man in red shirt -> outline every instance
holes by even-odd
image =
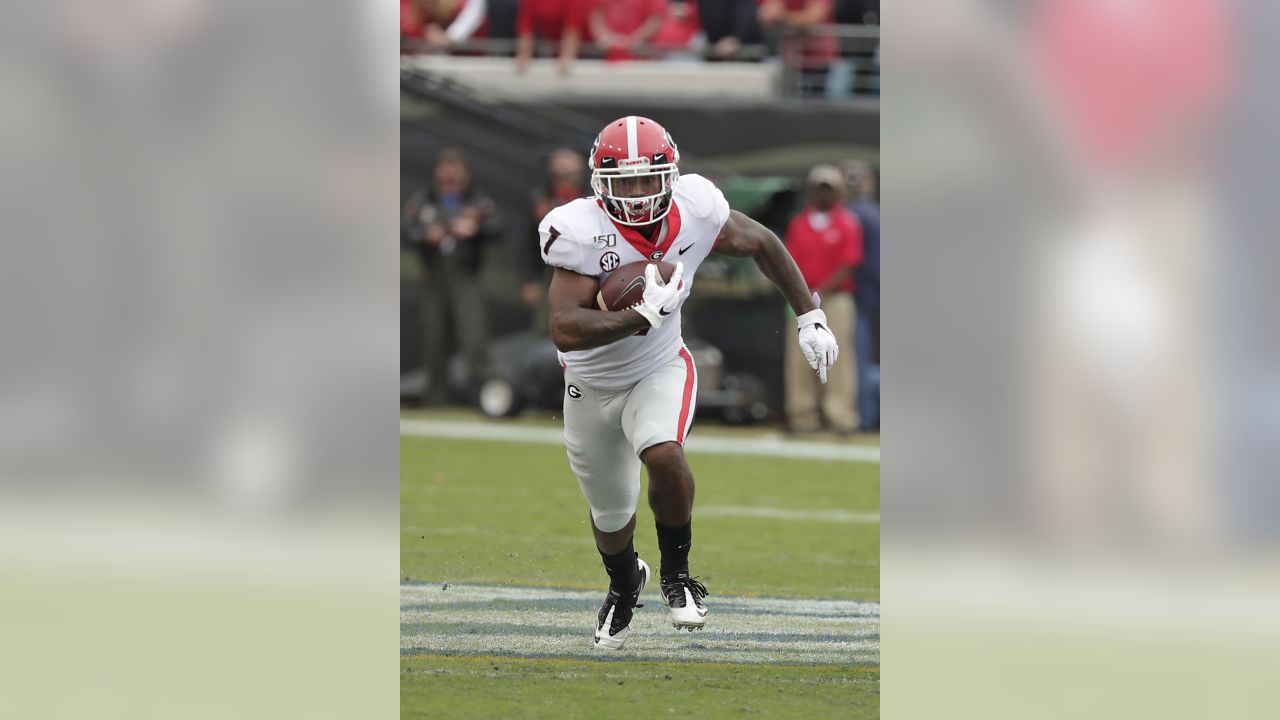
[[[844,174],[833,165],[816,165],[809,174],[810,204],[792,220],[786,233],[785,243],[803,275],[810,290],[818,293],[832,333],[843,347],[853,347],[852,333],[854,313],[852,270],[863,261],[862,230],[857,218],[841,205],[845,187]],[[821,430],[823,415],[832,431],[849,435],[859,427],[854,405],[856,381],[852,363],[838,363],[830,369],[828,385],[821,385],[801,353],[788,343],[785,358],[787,425],[792,432],[816,432]],[[796,320],[791,317],[789,324],[792,335],[798,332]]]
[[[401,37],[425,40],[426,51],[438,51],[445,50],[474,36],[481,30],[485,20],[486,8],[485,0],[401,0]]]
[[[594,40],[605,52],[605,59],[613,61],[627,60],[633,57],[631,51],[648,43],[662,25],[667,11],[667,0],[596,0],[590,12],[590,29]]]
[[[662,52],[668,58],[679,57],[681,53],[690,51],[692,41],[701,29],[697,0],[674,0],[667,5],[663,21],[657,32],[650,40],[650,45]]]
[[[534,55],[535,37],[559,43],[559,71],[566,74],[576,59],[581,41],[586,32],[586,0],[520,0],[517,11],[516,26],[517,42],[516,73],[524,73]]]

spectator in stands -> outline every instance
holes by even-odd
[[[701,28],[695,0],[673,0],[668,3],[662,24],[649,43],[667,60],[681,60],[700,59],[694,52],[699,49],[694,47],[695,38],[699,36]]]
[[[425,24],[423,18],[423,13],[418,0],[400,0],[400,35],[402,40],[409,39],[422,39],[425,34]]]
[[[807,95],[825,93],[827,72],[831,63],[839,58],[839,40],[830,34],[821,34],[819,28],[834,25],[834,11],[833,0],[759,0],[758,15],[760,24],[766,33],[784,33],[779,39],[779,52],[786,66],[798,71],[802,84],[800,93]],[[789,31],[809,31],[809,36],[794,35]]]
[[[698,0],[699,17],[709,45],[709,60],[734,60],[743,46],[761,42],[760,29],[757,19],[756,0]]]
[[[807,28],[834,23],[834,9],[833,0],[758,0],[757,16],[762,27],[767,29],[782,26],[800,28]]]
[[[535,40],[539,38],[557,43],[559,47],[559,70],[563,75],[568,73],[578,54],[581,42],[587,30],[586,11],[587,0],[520,0],[517,12],[516,32],[517,36],[516,71],[521,74],[526,71],[535,53]]]
[[[605,60],[618,61],[634,58],[632,51],[647,44],[662,26],[666,14],[667,0],[595,0],[590,11],[589,24],[592,37],[603,51]]]
[[[879,246],[880,212],[877,196],[877,182],[875,172],[871,164],[863,161],[855,161],[847,164],[845,168],[852,199],[847,208],[857,217],[862,229],[864,260],[854,271],[854,296],[856,312],[854,335],[858,379],[856,400],[861,430],[871,432],[879,428],[879,272]]]
[[[835,20],[838,24],[859,25],[879,25],[879,0],[835,0]]]
[[[488,30],[488,37],[492,39],[514,40],[516,36],[516,22],[518,10],[519,0],[487,0],[488,16],[487,20]],[[510,57],[510,50],[506,54]]]
[[[411,194],[402,211],[402,234],[406,241],[421,248],[425,279],[423,306],[425,353],[431,386],[427,403],[441,403],[449,401],[447,376],[448,360],[451,348],[459,350],[465,359],[469,382],[483,376],[487,361],[487,321],[480,279],[484,245],[499,236],[500,222],[493,201],[472,187],[469,169],[464,155],[458,149],[446,148],[437,159],[430,186]],[[447,319],[451,319],[457,342],[448,343],[445,331]]]
[[[521,289],[522,300],[533,310],[532,328],[545,334],[548,321],[546,299],[551,269],[545,263],[540,252],[537,228],[544,216],[552,209],[589,194],[587,182],[587,162],[581,154],[569,148],[556,148],[548,156],[546,183],[534,189],[531,198],[531,223],[528,230],[531,241],[524,243],[527,275],[527,280]]]
[[[425,41],[428,51],[443,51],[471,37],[486,20],[486,0],[401,0],[401,36]]]
[[[834,166],[824,164],[813,167],[808,178],[810,204],[791,221],[786,233],[786,245],[805,278],[810,289],[818,293],[831,330],[841,347],[852,348],[854,311],[852,270],[863,260],[862,233],[856,217],[841,205],[845,187],[844,173]],[[787,343],[785,362],[787,429],[797,433],[821,431],[823,415],[830,429],[841,434],[851,434],[859,428],[854,407],[856,387],[854,362],[839,361],[830,369],[827,385],[821,385],[795,343]],[[791,337],[799,331],[793,316],[789,322]]]

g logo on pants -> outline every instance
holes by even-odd
[[[582,397],[582,393],[578,387],[571,383],[567,385],[566,391],[568,395],[572,399],[577,400]]]

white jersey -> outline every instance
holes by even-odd
[[[664,259],[669,263],[683,262],[683,282],[692,284],[697,269],[709,253],[729,214],[729,206],[722,193],[708,180],[698,175],[681,175],[674,185],[672,206],[653,244],[633,228],[614,223],[594,197],[578,199],[551,210],[539,225],[540,249],[544,263],[596,278],[600,283],[616,268],[635,261]],[[596,388],[615,389],[630,387],[677,356],[683,345],[681,333],[681,314],[679,309],[658,328],[623,338],[598,348],[558,353],[561,361],[584,382]]]

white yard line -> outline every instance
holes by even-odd
[[[696,514],[700,517],[714,516],[803,521],[831,522],[857,524],[880,524],[880,516],[879,512],[858,512],[839,510],[784,509],[780,508],[703,505],[696,507]]]
[[[695,434],[687,440],[686,449],[689,453],[722,454],[741,456],[760,456],[835,461],[880,463],[880,449],[875,447],[794,441],[770,437],[738,438],[701,437]],[[491,423],[445,421],[418,419],[401,419],[400,432],[402,436],[537,443],[559,445],[563,443],[562,430],[555,428],[532,427]]]
[[[708,626],[694,633],[674,630],[656,588],[647,588],[642,598],[645,607],[637,610],[626,649],[619,652],[600,652],[592,642],[593,621],[604,592],[502,586],[444,585],[401,585],[401,650],[404,655],[441,654],[726,662],[856,665],[879,665],[879,604],[871,602],[710,596]]]

